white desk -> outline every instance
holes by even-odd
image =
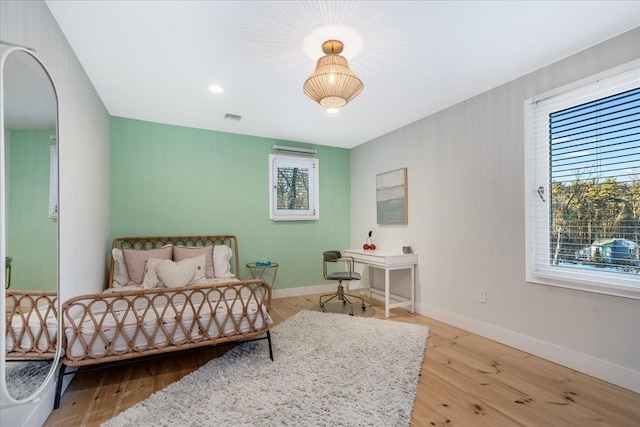
[[[373,251],[360,249],[349,249],[344,251],[344,256],[352,257],[356,263],[362,264],[370,268],[377,268],[385,270],[385,287],[384,291],[385,311],[385,317],[389,317],[389,309],[399,307],[410,307],[411,314],[415,312],[415,267],[418,261],[416,254],[405,254],[400,252],[377,250]],[[396,295],[390,293],[390,270],[410,269],[411,275],[411,298],[409,299]],[[368,290],[374,292],[379,291],[373,287],[370,282]]]

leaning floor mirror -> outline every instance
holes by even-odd
[[[13,46],[1,46],[0,74],[0,127],[2,131],[0,139],[0,259],[3,269],[0,279],[4,291],[0,297],[2,311],[0,344],[4,351],[0,363],[2,406],[17,404],[35,399],[53,377],[59,358],[59,338],[58,207],[58,99],[53,81],[45,66],[31,49]]]

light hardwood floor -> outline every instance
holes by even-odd
[[[460,329],[402,309],[393,309],[389,320],[423,324],[431,329],[420,377],[411,424],[416,427],[447,426],[640,426],[640,395]],[[212,358],[221,356],[231,346],[214,348],[206,348],[179,353],[152,360],[134,362],[127,365],[77,374],[62,397],[60,408],[53,411],[44,426],[96,426],[201,366]],[[277,323],[304,309],[313,309],[317,304],[317,295],[274,300],[271,315]],[[374,317],[382,318],[385,312],[380,302],[374,302]]]

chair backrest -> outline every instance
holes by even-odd
[[[335,250],[328,251],[323,251],[323,277],[327,280],[336,280],[335,274],[340,274],[343,280],[357,280],[361,277],[354,277],[354,267],[353,258],[349,257],[342,257],[341,251]],[[328,267],[327,267],[329,263],[336,263],[340,261],[346,263],[347,271],[341,270],[340,269],[340,273],[332,272],[328,271]],[[330,274],[335,277],[329,277],[329,273]],[[333,270],[337,270],[334,267]]]
[[[342,257],[340,251],[336,250],[331,250],[329,251],[324,251],[323,254],[323,258],[324,262],[335,262]]]

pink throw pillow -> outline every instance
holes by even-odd
[[[174,246],[173,255],[173,259],[177,262],[187,258],[193,258],[202,254],[205,254],[206,258],[206,262],[205,275],[206,278],[214,278],[213,249],[213,245],[209,245],[207,246],[197,246],[193,247],[181,246]]]
[[[126,248],[122,250],[127,267],[130,279],[128,285],[141,285],[143,281],[146,261],[150,258],[165,259],[171,259],[172,253],[172,246],[168,245],[158,249],[140,250]]]

